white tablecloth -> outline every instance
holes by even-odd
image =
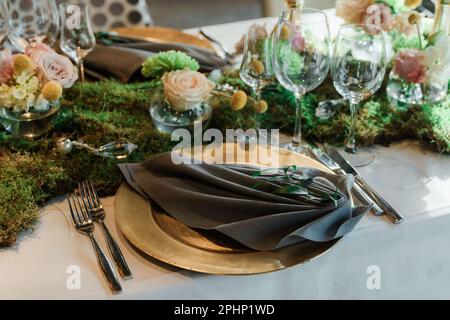
[[[114,219],[114,198],[104,199],[107,215],[107,222],[113,234],[118,241],[134,274],[134,279],[123,282],[123,293],[113,297],[106,288],[100,274],[90,242],[86,237],[76,233],[69,223],[67,206],[62,199],[56,199],[42,210],[42,217],[34,232],[23,235],[15,247],[0,250],[0,298],[41,298],[64,299],[92,298],[139,299],[277,299],[354,298],[358,299],[387,298],[450,298],[450,157],[436,154],[413,141],[407,141],[388,147],[376,147],[376,162],[360,170],[364,176],[406,219],[401,225],[392,225],[387,218],[367,215],[360,223],[355,231],[348,235],[328,253],[308,263],[274,273],[251,276],[216,276],[200,274],[179,269],[142,256],[136,252],[116,230]],[[240,22],[226,25],[206,27],[204,29],[231,47],[252,22]],[[81,272],[81,288],[71,290],[66,286],[71,266],[77,266]],[[374,269],[379,277],[379,289],[366,285]]]

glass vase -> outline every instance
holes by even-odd
[[[172,108],[167,100],[160,101],[156,100],[152,104],[149,109],[149,112],[155,126],[160,132],[169,134],[178,129],[186,129],[191,132],[194,132],[195,126],[201,124],[204,131],[208,126],[212,116],[212,108],[207,101],[203,102],[188,110],[184,111],[178,111]]]
[[[32,106],[25,110],[18,111],[13,108],[4,107],[0,107],[0,122],[3,126],[12,136],[30,139],[36,138],[48,132],[52,127],[52,120],[59,110],[60,108],[60,101],[52,102],[44,106]]]
[[[414,106],[419,106],[425,104],[433,104],[441,102],[446,97],[448,88],[448,82],[444,76],[440,76],[438,72],[433,75],[423,84],[407,82],[392,71],[390,72],[386,91],[387,97],[391,105],[401,109],[408,109]]]

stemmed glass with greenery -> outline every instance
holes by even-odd
[[[286,146],[289,149],[299,152],[303,152],[302,138],[301,133],[301,101],[303,96],[308,92],[315,89],[324,81],[328,74],[330,66],[331,60],[330,34],[328,20],[326,14],[322,11],[306,8],[302,9],[291,9],[283,13],[280,17],[273,39],[273,66],[276,77],[281,84],[295,95],[297,103],[296,108],[294,136],[291,143]]]
[[[272,47],[271,38],[267,35],[269,34],[265,26],[254,26],[245,34],[244,43],[244,51],[243,58],[240,70],[240,77],[246,84],[252,88],[258,102],[260,99],[262,89],[273,81],[274,77],[272,67]]]
[[[378,27],[371,25],[343,25],[340,30],[336,40],[334,56],[332,68],[332,74],[334,86],[340,95],[350,101],[351,121],[346,142],[345,151],[348,153],[347,158],[354,166],[363,166],[368,164],[373,161],[373,155],[369,153],[362,154],[358,153],[356,148],[355,129],[358,109],[361,102],[374,94],[382,85],[386,70],[386,46],[383,31]]]

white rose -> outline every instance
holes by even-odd
[[[191,109],[207,99],[214,88],[215,84],[209,80],[201,73],[190,70],[179,70],[164,74],[162,80],[164,87],[164,94],[171,104],[172,108],[177,111],[186,111]]]

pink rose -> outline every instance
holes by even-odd
[[[393,27],[394,23],[394,19],[391,10],[391,8],[383,4],[374,4],[369,6],[363,15],[361,21],[364,24],[371,26],[375,26],[380,28],[385,31],[389,31]]]
[[[52,52],[53,50],[52,48],[47,45],[43,43],[39,43],[28,46],[25,50],[25,55],[29,56],[32,60],[37,61],[40,54],[44,53],[45,52]]]
[[[1,51],[0,52],[0,83],[4,83],[12,79],[13,73],[13,64],[14,56],[12,55],[10,50],[6,49],[5,49]]]
[[[423,53],[418,50],[414,49],[410,49],[400,52],[396,57],[394,63],[394,73],[403,79],[408,82],[413,83],[423,84],[427,79],[427,68],[424,64],[424,57]]]
[[[78,78],[77,72],[74,66],[70,60],[66,57],[58,54],[52,50],[50,51],[44,51],[39,52],[36,56],[36,61],[35,61],[39,71],[39,76],[45,81],[55,81],[61,84],[62,87],[67,88],[71,87],[75,82]]]
[[[346,23],[360,24],[362,16],[364,15],[368,7],[370,7],[374,2],[374,0],[337,0],[336,5],[336,15],[344,19]]]
[[[191,109],[207,99],[215,86],[214,83],[209,80],[201,73],[190,70],[179,70],[164,74],[162,78],[164,89],[164,94],[171,104],[172,108],[177,111],[186,111]]]

